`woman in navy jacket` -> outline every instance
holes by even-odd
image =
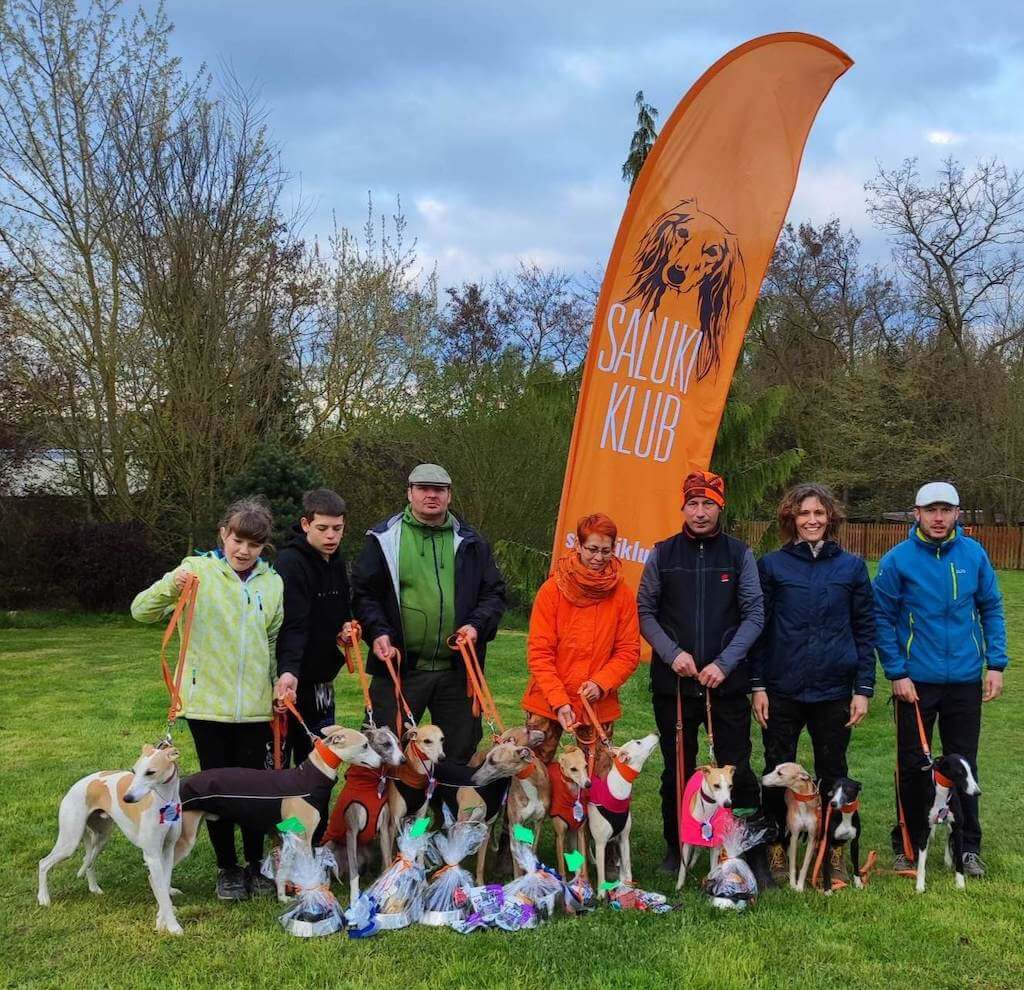
[[[800,733],[806,725],[813,746],[815,775],[821,780],[823,792],[829,782],[848,773],[846,755],[852,729],[866,716],[875,681],[873,596],[865,561],[841,548],[835,538],[844,514],[831,492],[822,485],[808,483],[795,486],[783,496],[778,512],[779,527],[786,541],[782,548],[763,557],[758,565],[764,595],[765,627],[751,658],[752,708],[763,731],[766,774],[781,763],[795,760]],[[778,788],[766,788],[763,808],[779,825],[781,838],[785,825],[784,791]],[[773,876],[785,875],[787,862],[781,845],[776,844],[769,853]],[[834,873],[844,878],[838,861]]]

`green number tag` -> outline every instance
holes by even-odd
[[[300,834],[306,831],[305,827],[299,819],[293,816],[280,822],[276,827],[281,833],[289,833]]]
[[[534,832],[529,828],[520,824],[516,824],[513,829],[513,836],[517,841],[532,845],[535,839]]]
[[[585,856],[580,852],[576,851],[572,851],[565,854],[564,858],[567,867],[574,873],[581,869],[585,861]]]
[[[410,833],[411,837],[421,837],[427,830],[430,823],[430,818],[426,816],[416,819],[411,828]]]

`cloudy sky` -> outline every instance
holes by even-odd
[[[241,81],[257,85],[291,179],[290,196],[310,207],[306,236],[325,235],[333,221],[358,228],[365,218],[367,192],[383,210],[392,211],[399,195],[422,259],[437,266],[442,285],[489,275],[524,258],[573,271],[594,270],[606,262],[628,191],[619,174],[634,124],[633,94],[640,88],[665,119],[698,76],[722,54],[751,37],[786,29],[820,34],[849,53],[856,65],[836,83],[811,132],[790,217],[823,221],[835,214],[863,238],[868,256],[884,258],[887,249],[865,218],[863,184],[877,168],[916,155],[926,172],[949,153],[968,163],[995,154],[1014,167],[1024,164],[1024,31],[1016,3],[887,0],[684,3],[529,0],[502,3],[467,0],[166,0],[176,31],[173,46],[189,68],[230,66]]]

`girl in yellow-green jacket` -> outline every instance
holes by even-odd
[[[267,505],[255,499],[242,499],[230,505],[219,524],[219,550],[184,558],[180,566],[137,595],[130,609],[135,620],[152,623],[168,617],[190,571],[200,577],[193,625],[182,683],[182,716],[187,719],[202,770],[228,766],[263,768],[267,759],[275,668],[275,641],[283,619],[283,584],[279,575],[260,556],[269,541],[273,519]],[[242,900],[255,893],[269,893],[275,887],[259,874],[264,835],[258,830],[242,829],[243,849],[247,865],[244,870],[238,865],[233,822],[207,821],[218,865],[217,896],[225,900]]]

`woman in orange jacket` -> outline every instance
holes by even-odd
[[[613,553],[618,530],[612,520],[602,513],[582,517],[577,526],[577,542],[557,563],[553,574],[539,589],[532,608],[526,657],[530,676],[521,704],[527,715],[527,726],[545,731],[545,741],[536,751],[545,764],[552,761],[563,731],[572,731],[582,715],[579,694],[588,699],[609,738],[621,712],[617,692],[638,666],[640,643],[635,594],[622,581],[620,560]],[[598,755],[595,771],[601,775],[611,764],[603,750]]]

